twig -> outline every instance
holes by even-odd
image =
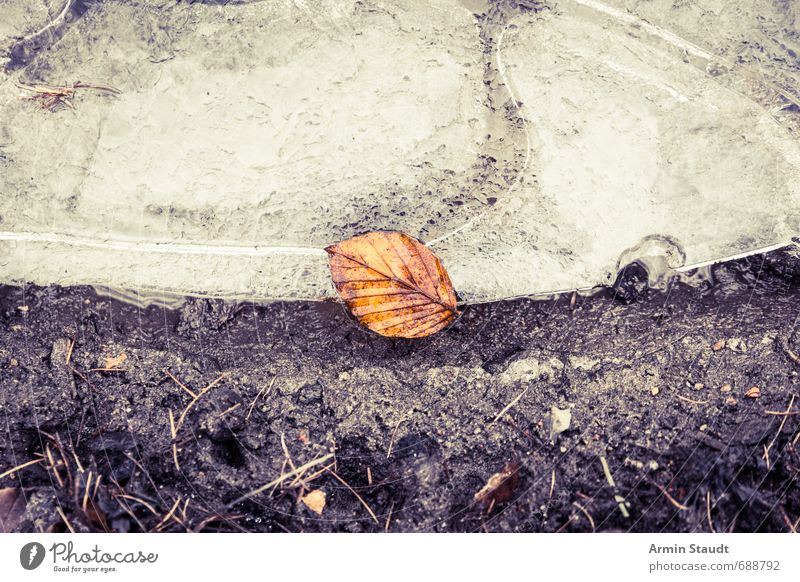
[[[394,502],[392,502],[387,517],[384,528],[384,532],[388,532],[393,512],[394,504]]]
[[[128,494],[119,493],[113,496],[116,498],[119,497],[130,500],[138,502],[151,512],[152,514],[156,516],[160,515],[152,505],[146,501],[138,497]]]
[[[169,520],[173,515],[179,504],[182,498],[180,496],[174,503],[169,512],[163,518],[153,529],[153,531],[157,531],[161,529]]]
[[[176,433],[181,427],[186,416],[186,415],[198,400],[215,386],[224,378],[229,374],[223,372],[217,379],[212,382],[197,394],[194,398],[187,406],[181,414],[178,420],[176,428]]]
[[[139,527],[141,531],[147,531],[144,525],[134,513],[127,504],[122,501],[117,497],[114,497],[115,500],[122,509],[136,522]]]
[[[531,386],[528,386],[507,405],[502,409],[490,423],[491,424],[497,421],[504,415],[527,393]]]
[[[595,523],[592,517],[588,511],[582,506],[578,502],[574,502],[571,504],[578,509],[585,515],[589,522],[592,528],[592,532],[595,533],[596,529]]]
[[[52,455],[52,452],[50,448],[50,444],[48,443],[45,448],[46,456],[55,477],[59,485],[59,487],[63,489],[64,483],[56,466],[55,461]]]
[[[314,466],[324,463],[334,457],[333,453],[330,453],[311,461],[297,468],[297,470],[288,473],[284,473],[279,477],[272,481],[226,504],[226,507],[231,507],[265,491],[275,486],[276,487],[295,475],[297,473],[305,472],[305,471]]]
[[[259,391],[256,396],[251,403],[248,410],[245,420],[249,420],[255,405],[260,396],[264,394],[265,399],[270,392],[277,378],[277,375],[272,378],[272,379],[268,386],[266,386]]]
[[[707,507],[707,518],[711,533],[717,533],[713,525],[711,514],[711,496],[710,489],[707,493],[706,505]]]
[[[194,399],[198,398],[195,392],[194,392],[180,381],[168,370],[164,369],[163,372],[168,376],[181,388]]]
[[[87,511],[87,507],[89,499],[89,487],[90,487],[93,475],[92,471],[89,471],[87,479],[86,479],[84,496],[83,497],[82,508],[85,514]]]
[[[766,447],[765,452],[767,456],[767,464],[769,468],[768,457],[769,451],[775,443],[779,436],[785,424],[788,417],[788,412],[792,409],[795,398],[795,395],[792,395],[788,406],[784,414],[781,422],[775,436],[770,443],[768,447]]]
[[[364,507],[368,512],[375,523],[379,525],[379,521],[377,517],[373,511],[363,498],[343,479],[335,472],[329,469],[329,473],[333,476],[340,482],[348,488]]]
[[[237,403],[220,413],[216,418],[220,418],[226,415],[241,406],[241,403]]]
[[[688,510],[688,507],[682,504],[669,494],[667,490],[659,484],[654,481],[649,481],[656,487],[657,487],[670,503],[680,510]]]
[[[37,464],[44,461],[44,456],[43,458],[37,459],[32,460],[12,468],[6,471],[0,475],[0,479],[10,475],[22,469],[32,465]]]
[[[694,400],[680,395],[676,395],[676,397],[680,399],[689,403],[698,405],[707,404],[709,400],[700,401]]]
[[[391,457],[392,452],[397,432],[401,423],[406,419],[402,418],[396,423],[391,436],[388,448],[386,457],[387,459]]]
[[[168,414],[170,426],[170,430],[172,443],[172,450],[174,463],[177,471],[181,471],[179,464],[177,450],[177,441],[176,443],[177,432],[173,414],[171,409],[169,409]]]
[[[624,497],[623,497],[616,493],[616,485],[607,462],[604,456],[599,457],[608,484],[615,490],[614,499],[617,503],[621,513],[625,518],[629,518],[630,516],[626,506]]]
[[[67,518],[61,506],[57,505],[56,509],[60,516],[71,533],[75,534],[75,531],[71,524]]]

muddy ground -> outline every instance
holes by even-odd
[[[800,416],[773,413],[799,409],[800,333],[800,256],[793,249],[714,267],[712,279],[689,285],[675,281],[667,293],[643,290],[643,272],[631,267],[615,288],[587,297],[564,295],[548,301],[518,300],[470,306],[452,327],[423,341],[389,340],[360,329],[337,302],[244,304],[190,298],[181,310],[137,307],[99,296],[89,288],[0,287],[0,473],[28,461],[46,458],[0,480],[0,488],[21,488],[15,530],[210,531],[487,531],[491,532],[620,531],[790,531],[800,518]],[[552,406],[571,411],[571,426],[551,440],[550,413]],[[516,469],[500,488],[478,502],[475,494],[503,468]],[[321,489],[327,501],[319,516],[297,497]],[[231,502],[283,476],[275,486],[235,504]],[[177,427],[172,439],[170,413]]]

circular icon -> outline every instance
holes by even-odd
[[[45,549],[43,545],[37,542],[30,542],[23,546],[20,552],[20,562],[23,568],[27,570],[33,570],[40,566],[45,557]]]

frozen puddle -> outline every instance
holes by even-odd
[[[153,12],[119,3],[92,6],[24,67],[0,76],[0,282],[95,284],[150,294],[162,292],[264,300],[274,298],[317,299],[334,295],[322,247],[365,230],[398,229],[424,240],[442,258],[463,300],[482,301],[587,287],[611,282],[620,266],[635,259],[679,269],[786,244],[800,232],[800,151],[774,113],[786,99],[768,85],[740,74],[682,39],[589,0],[565,0],[554,10],[477,20],[464,4],[451,0],[413,2],[320,2],[217,5],[183,3]],[[114,86],[123,92],[118,97],[80,89],[71,108],[52,113],[23,98],[17,82],[59,85],[81,81]]]

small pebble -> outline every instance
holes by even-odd
[[[718,351],[724,348],[725,346],[725,341],[726,340],[722,339],[715,342],[712,346],[712,350],[714,351]]]
[[[656,387],[652,387],[650,391],[651,395],[655,396],[659,394],[659,388]]]
[[[699,382],[694,384],[694,389],[696,390],[700,390],[704,388],[704,384]]]
[[[735,398],[731,397],[728,397],[725,402],[726,405],[731,406],[736,406],[737,402]]]
[[[720,387],[720,392],[724,393],[728,393],[732,391],[732,387],[731,384],[727,383]]]

